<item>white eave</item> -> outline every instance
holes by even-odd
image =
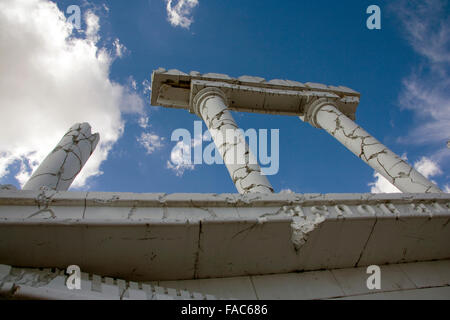
[[[16,191],[0,191],[0,263],[20,267],[47,267],[64,269],[73,264],[80,265],[81,271],[136,281],[172,280],[266,274],[407,262],[450,258],[450,194],[255,194],[249,195],[227,194],[151,194],[94,192]]]

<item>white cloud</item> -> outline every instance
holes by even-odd
[[[191,145],[186,143],[183,141],[179,141],[171,151],[170,160],[167,161],[167,168],[173,170],[177,176],[182,176],[185,170],[193,170],[195,167],[191,160]]]
[[[14,158],[10,156],[10,153],[2,152],[0,152],[0,178],[8,174],[9,172],[8,167],[13,163],[15,159]]]
[[[450,17],[447,10],[448,2],[441,0],[404,0],[393,4],[395,11],[401,19],[407,39],[414,49],[418,53],[429,59],[431,63],[450,63],[449,49],[450,43]]]
[[[136,140],[146,149],[146,153],[149,154],[153,153],[154,151],[163,147],[164,146],[163,142],[164,138],[152,133],[142,133],[140,137]]]
[[[85,15],[86,28],[85,32],[86,36],[86,39],[91,41],[95,44],[97,43],[100,38],[98,34],[99,30],[100,30],[99,17],[95,14],[92,11],[88,10]]]
[[[169,22],[174,26],[180,26],[187,29],[189,28],[193,21],[193,18],[191,17],[192,11],[198,4],[198,0],[180,0],[173,6],[173,0],[166,0],[166,6],[168,17]]]
[[[18,181],[21,186],[22,186],[29,180],[31,172],[29,172],[28,167],[30,166],[29,162],[26,158],[22,158],[20,162],[20,168],[19,172],[15,175],[16,180]]]
[[[450,193],[450,185],[445,185],[444,188],[444,192],[449,193]]]
[[[375,182],[370,183],[367,185],[371,186],[371,188],[370,192],[373,193],[397,193],[402,192],[392,184],[385,178],[380,174],[376,172],[374,172]]]
[[[201,144],[203,140],[208,140],[208,135],[210,134],[207,130],[203,136],[199,136],[191,139],[190,143],[186,143],[184,140],[179,141],[171,151],[170,159],[167,163],[167,168],[173,170],[177,176],[182,176],[186,170],[194,170],[195,166],[192,161],[192,149]],[[209,140],[211,139],[210,135]]]
[[[280,192],[278,193],[291,194],[295,193],[295,192],[288,188],[284,189],[280,190]]]
[[[133,77],[131,75],[128,79],[129,82],[132,89],[136,91],[137,89],[137,83]]]
[[[427,178],[441,174],[443,173],[437,163],[430,159],[426,157],[422,157],[420,160],[414,163],[414,168],[424,176]]]
[[[142,83],[143,89],[143,93],[147,95],[147,94],[150,95],[151,91],[151,84],[149,80],[147,79],[145,79]]]
[[[143,109],[143,100],[127,88],[110,80],[109,73],[113,59],[105,49],[97,46],[99,26],[99,18],[89,10],[84,16],[86,24],[85,38],[76,38],[73,27],[54,3],[47,0],[2,0],[0,4],[0,66],[1,73],[0,82],[0,178],[5,176],[11,169],[11,165],[19,163],[21,168],[15,177],[23,184],[30,174],[54,147],[68,129],[76,122],[89,122],[94,132],[100,132],[100,142],[96,150],[74,182],[73,187],[85,186],[87,178],[101,174],[100,165],[108,156],[109,150],[122,134],[124,126],[122,112],[136,112]]]
[[[399,139],[402,143],[425,144],[433,148],[430,156],[434,161],[443,165],[450,162],[444,160],[450,158],[450,153],[446,148],[446,143],[450,136],[450,18],[448,14],[449,3],[441,0],[416,1],[401,1],[393,4],[393,8],[400,18],[405,36],[411,46],[422,58],[421,63],[413,69],[410,75],[403,80],[403,89],[399,97],[401,108],[413,111],[416,117],[415,124],[409,135]]]
[[[149,117],[147,116],[142,116],[138,119],[138,123],[141,128],[146,129],[149,127]]]
[[[122,44],[118,38],[116,38],[113,43],[114,49],[115,47],[115,53],[117,57],[122,58],[124,54],[126,54],[128,51],[128,49]]]

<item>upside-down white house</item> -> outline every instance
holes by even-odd
[[[198,115],[208,127],[238,192],[234,194],[181,194],[66,191],[95,149],[100,137],[85,123],[73,125],[20,191],[9,185],[0,188],[0,297],[14,299],[416,299],[450,299],[450,194],[445,193],[354,122],[360,94],[346,87],[244,76],[235,78],[220,74],[185,73],[161,68],[153,72],[151,105],[185,109]],[[238,127],[229,110],[294,116],[327,132],[403,192],[394,194],[310,194],[274,193],[270,181],[261,171],[243,137],[239,136]],[[81,287],[70,290],[67,286],[68,275],[65,271],[71,264],[81,268]],[[229,151],[240,148],[245,151],[244,163],[235,163]],[[219,137],[228,130],[236,130],[238,139],[230,144]],[[379,284],[372,285],[373,274],[366,267],[379,266]]]

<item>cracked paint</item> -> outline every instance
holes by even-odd
[[[293,244],[296,251],[298,251],[306,242],[308,238],[308,234],[317,228],[321,223],[325,221],[326,215],[316,214],[315,215],[301,216],[294,216],[292,220],[291,227],[292,231],[291,240]]]
[[[201,244],[203,231],[202,228],[202,222],[200,219],[199,224],[199,228],[197,244],[197,248],[195,253],[194,270],[193,278],[195,279],[198,278],[198,269],[200,253],[202,251]]]
[[[0,289],[5,283],[12,282],[16,285],[26,285],[34,287],[41,287],[49,284],[52,280],[58,276],[56,273],[52,273],[45,270],[31,269],[20,269],[12,268],[9,273],[9,274],[3,277],[0,282]]]
[[[217,215],[212,208],[206,207],[197,206],[191,199],[191,206],[194,208],[196,208],[207,212],[210,216],[210,217],[215,218],[217,218]]]
[[[160,67],[152,73],[152,86],[151,105],[168,107],[183,108],[195,112],[191,99],[201,90],[208,87],[217,87],[227,94],[230,102],[228,107],[233,110],[271,114],[302,115],[304,111],[304,106],[309,98],[334,97],[340,110],[353,119],[357,107],[359,103],[359,93],[349,88],[308,82],[304,83],[296,81],[279,79],[265,80],[264,78],[244,75],[238,78],[234,78],[223,74],[192,72],[188,74],[174,69],[168,71]]]
[[[305,213],[301,205],[291,205],[287,206],[283,206],[275,212],[271,213],[266,213],[261,216],[261,218],[264,218],[266,223],[268,216],[276,216],[282,214],[284,214],[292,217],[291,226],[291,240],[293,245],[296,252],[298,252],[302,246],[306,243],[309,233],[316,229],[320,224],[324,222],[329,214],[328,208],[325,206],[314,206],[310,209],[312,214],[305,214]],[[259,219],[258,218],[258,222],[261,223]]]
[[[315,113],[306,118],[314,125],[324,129],[362,160],[369,165],[399,189],[403,192],[416,193],[442,193],[440,189],[393,152],[372,136],[330,103],[324,103],[310,112]]]
[[[17,189],[16,187],[10,184],[2,185],[0,183],[0,191],[16,191]]]
[[[52,199],[58,192],[49,188],[45,186],[44,186],[40,188],[40,192],[41,191],[38,195],[35,200],[39,210],[33,213],[26,218],[30,218],[34,217],[42,213],[48,213],[50,214],[50,218],[56,218],[56,214],[54,212],[49,206],[52,200]]]
[[[14,265],[41,266],[60,266],[61,259],[68,261],[82,251],[65,250],[66,246],[55,249],[55,241],[63,243],[69,239],[90,239],[91,246],[96,252],[86,262],[98,264],[99,268],[92,272],[103,272],[112,268],[114,276],[127,271],[131,279],[150,281],[168,273],[167,280],[177,277],[186,279],[208,277],[225,274],[235,276],[256,272],[272,273],[276,270],[302,270],[306,268],[321,268],[328,264],[363,265],[373,256],[380,261],[386,258],[385,250],[374,247],[374,241],[385,241],[390,247],[388,258],[390,262],[418,260],[431,257],[441,258],[448,255],[448,244],[450,195],[446,194],[220,194],[149,194],[106,192],[89,193],[64,192],[43,188],[40,192],[0,190],[0,220],[3,234],[0,252],[4,262]],[[41,212],[28,219],[30,213],[50,207],[57,212],[56,218],[49,219],[49,212]],[[25,234],[30,226],[37,226],[33,232],[15,242],[13,234]],[[424,254],[416,250],[417,240],[426,249]],[[211,243],[224,244],[225,250],[215,250]],[[175,261],[165,259],[167,252],[172,252]],[[403,228],[410,225],[416,231],[412,234]],[[102,264],[115,258],[116,266]],[[248,253],[244,260],[239,253],[243,250]],[[63,232],[68,225],[75,233]],[[218,263],[213,268],[208,262],[213,260]],[[86,218],[80,218],[87,205]],[[255,245],[264,248],[254,253]],[[161,207],[167,212],[162,220]],[[172,269],[173,263],[184,267]],[[123,259],[117,259],[117,254],[123,255]],[[101,208],[91,212],[89,208]],[[30,255],[30,249],[37,254]],[[119,292],[124,293],[124,285]]]
[[[56,190],[68,190],[73,181],[95,149],[99,141],[99,133],[92,134],[90,125],[87,123],[78,123],[73,125],[49,155],[44,160],[24,186],[22,190],[38,190],[43,186]]]
[[[200,91],[196,96],[194,103],[199,116],[203,119],[210,132],[218,151],[221,155],[233,181],[239,193],[243,194],[250,193],[273,193],[273,189],[266,177],[261,174],[261,170],[256,159],[250,150],[241,131],[234,120],[226,104],[223,93],[219,89],[211,88],[207,88]],[[242,159],[244,163],[240,164],[235,158],[241,150],[244,152]],[[225,138],[233,132],[234,141],[229,141]]]
[[[18,268],[5,265],[0,265],[0,299],[7,299],[72,299],[111,299],[128,300],[132,299],[145,300],[165,300],[169,299],[184,300],[213,300],[217,299],[215,296],[201,293],[162,287],[140,282],[135,282],[124,279],[115,279],[108,277],[104,277],[94,274],[81,273],[82,285],[80,290],[75,290],[71,291],[67,289],[66,284],[68,277],[64,270],[56,269]]]
[[[371,239],[378,221],[377,217],[375,215],[375,220],[371,228],[371,230],[364,245],[356,262],[354,266],[355,267],[357,267],[358,266],[365,251]]]
[[[118,195],[112,195],[111,197],[107,198],[94,198],[91,200],[95,203],[102,204],[111,204],[121,199],[120,198]]]

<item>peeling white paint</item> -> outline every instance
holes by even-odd
[[[80,171],[95,149],[99,141],[99,133],[92,134],[90,125],[87,123],[77,123],[71,127],[54,149],[43,161],[37,169],[33,173],[28,182],[24,185],[23,190],[38,190],[44,186],[56,190],[68,190],[73,181]]]
[[[344,114],[335,106],[334,102],[326,99],[319,99],[310,104],[305,120],[310,122],[314,126],[324,129],[357,156],[373,168],[390,182],[403,192],[418,193],[433,193],[442,192],[437,186],[426,178],[393,152],[390,150]]]
[[[233,181],[239,193],[243,194],[250,193],[272,193],[273,189],[266,176],[261,175],[261,169],[254,156],[248,146],[242,133],[239,129],[230,112],[227,107],[227,103],[224,93],[216,88],[205,88],[198,93],[194,100],[194,108],[199,116],[203,119],[221,155]],[[239,150],[243,152],[242,159],[244,163],[237,162]],[[231,131],[236,140],[232,141],[228,140]]]
[[[313,217],[294,217],[291,224],[292,230],[292,241],[294,246],[296,250],[299,250],[306,242],[308,238],[308,233],[312,232],[319,224],[325,221],[325,216],[317,215]]]
[[[308,238],[308,234],[314,230],[322,223],[323,223],[328,215],[327,210],[318,211],[314,209],[317,207],[312,207],[311,212],[314,213],[306,216],[300,206],[296,206],[294,211],[291,209],[287,212],[292,212],[293,216],[291,225],[292,231],[291,239],[295,249],[297,251],[305,244]]]
[[[9,190],[13,191],[18,189],[14,186],[10,184],[5,184],[7,185],[0,185],[0,190]]]
[[[286,272],[382,263],[394,263],[447,258],[450,254],[448,243],[450,232],[450,194],[293,194],[256,193],[252,194],[159,194],[103,192],[80,192],[58,191],[43,187],[40,191],[12,190],[0,190],[0,261],[12,265],[62,268],[70,264],[77,264],[85,271],[138,281],[186,279]]]
[[[88,300],[96,300],[100,299],[115,300],[216,300],[217,298],[213,295],[174,289],[145,283],[141,283],[119,279],[83,273],[81,275],[81,288],[78,290],[69,290],[65,284],[69,276],[65,274],[65,270],[52,269],[19,268],[6,265],[0,265],[0,298],[5,299],[46,299],[59,300],[63,299]]]

